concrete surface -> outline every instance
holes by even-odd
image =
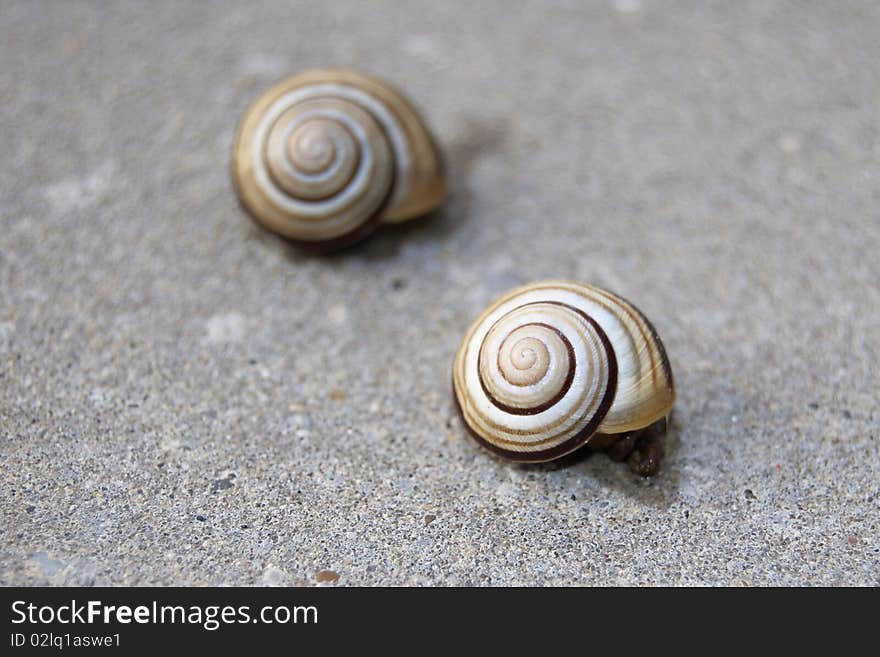
[[[360,584],[880,584],[880,371],[880,5],[875,2],[810,3],[746,2],[338,3],[0,2],[0,214],[0,477],[0,584],[313,584],[320,578]],[[653,319],[672,357],[680,394],[665,470],[644,482],[602,455],[528,468],[501,462],[471,444],[455,416],[449,386],[452,356],[465,327],[488,301],[514,284],[563,276],[606,286],[632,299]],[[386,232],[331,259],[307,257],[251,224],[237,205],[227,174],[231,140],[238,117],[258,92],[300,67],[353,64],[402,86],[425,111],[448,155],[455,194],[442,212],[416,225]]]

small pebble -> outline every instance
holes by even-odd
[[[347,321],[348,315],[348,309],[343,305],[333,305],[328,311],[328,318],[330,322],[338,325],[343,324]]]
[[[785,133],[779,139],[778,144],[780,149],[787,154],[793,154],[800,151],[802,142],[800,137],[796,134],[792,133]]]

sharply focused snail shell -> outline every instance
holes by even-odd
[[[650,323],[632,304],[609,292],[577,282],[547,281],[515,289],[491,304],[469,329],[455,356],[453,376],[454,392],[464,420],[474,436],[483,446],[513,460],[537,462],[555,459],[585,445],[596,434],[623,434],[647,427],[670,414],[675,397],[672,373],[663,345]]]
[[[430,134],[414,108],[400,93],[378,80],[349,70],[318,70],[301,73],[271,88],[250,107],[239,125],[233,152],[233,177],[240,199],[255,219],[268,228],[292,240],[327,249],[345,246],[367,235],[381,222],[401,222],[429,212],[443,200],[446,190],[440,155]]]

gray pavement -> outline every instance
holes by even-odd
[[[1,0],[0,5],[0,576],[0,584],[275,585],[880,584],[880,4],[873,2],[369,2],[49,2]],[[604,286],[632,300],[652,319],[667,345],[680,397],[663,473],[645,482],[601,454],[542,466],[508,465],[473,445],[457,418],[449,389],[452,356],[467,325],[492,298],[518,283],[561,276]],[[430,121],[448,157],[454,194],[441,212],[329,258],[308,257],[255,226],[240,210],[230,184],[229,158],[235,122],[254,97],[274,82],[307,66],[352,66],[380,75],[408,92]]]

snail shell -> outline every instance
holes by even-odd
[[[639,310],[619,296],[592,286],[566,281],[547,281],[516,288],[491,304],[468,330],[456,354],[453,373],[454,393],[465,423],[479,443],[501,455],[514,460],[536,462],[557,458],[583,446],[596,434],[621,434],[644,428],[669,415],[675,399],[673,377],[665,350],[653,327]]]
[[[241,120],[235,140],[233,158],[233,179],[242,204],[259,223],[291,240],[313,245],[325,250],[345,246],[368,235],[380,222],[402,222],[423,214],[439,205],[447,193],[442,162],[432,137],[416,111],[402,95],[383,82],[357,72],[327,69],[303,72],[274,86],[254,103]]]

